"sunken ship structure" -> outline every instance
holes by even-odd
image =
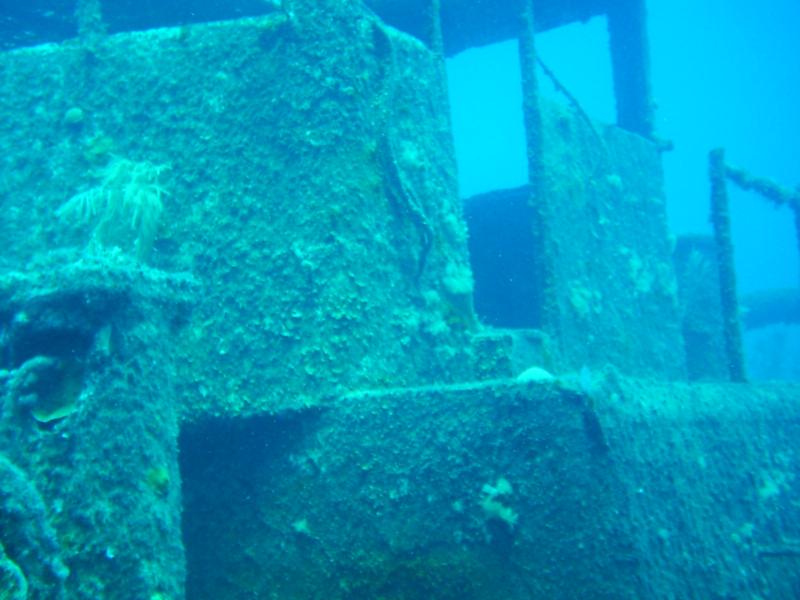
[[[472,599],[797,598],[800,593],[800,386],[746,382],[724,182],[737,174],[713,154],[715,238],[673,241],[667,230],[661,163],[665,144],[654,136],[644,0],[232,0],[207,6],[118,0],[43,0],[5,8],[0,25],[0,241],[0,597],[7,599]],[[458,195],[444,60],[464,49],[509,39],[519,40],[529,185],[463,200]],[[592,122],[575,103],[553,104],[540,96],[536,33],[600,15],[607,17],[618,119],[614,125]]]

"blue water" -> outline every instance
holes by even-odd
[[[736,1],[654,0],[648,3],[654,100],[657,106],[657,136],[673,141],[675,150],[664,154],[665,184],[671,229],[675,235],[710,231],[708,212],[707,152],[714,147],[725,146],[729,162],[789,187],[800,185],[800,38],[796,33],[800,17],[800,3],[790,0],[777,0],[764,4]],[[467,51],[447,62],[463,196],[468,196],[499,187],[519,186],[526,178],[516,42],[504,42],[495,46]],[[760,198],[731,189],[731,206],[740,291],[796,286],[800,280],[800,268],[791,213],[788,209],[775,210]],[[599,17],[585,24],[574,24],[539,35],[536,42],[542,57],[593,118],[613,123],[615,114],[605,20]]]

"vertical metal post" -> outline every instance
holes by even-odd
[[[524,124],[526,133],[528,176],[534,196],[538,195],[542,173],[542,122],[537,75],[537,58],[535,44],[535,31],[534,12],[532,0],[521,0],[521,18],[519,38],[519,58],[520,62]]]
[[[444,45],[441,24],[441,0],[427,0],[425,9],[426,13],[426,41],[430,49],[441,57],[444,57]]]
[[[734,266],[728,199],[726,185],[726,169],[723,149],[715,149],[709,153],[709,173],[711,188],[711,220],[715,236],[723,327],[723,334],[728,362],[728,373],[731,381],[742,382],[746,380],[736,287],[736,278]]]
[[[543,126],[537,75],[537,60],[535,42],[535,17],[533,0],[520,0],[520,28],[518,38],[522,88],[523,112],[526,140],[528,176],[530,195],[528,204],[534,253],[533,276],[537,284],[536,306],[531,307],[535,323],[555,340],[560,339],[558,328],[559,316],[554,283],[552,242],[550,229],[551,213],[545,188],[546,182],[543,155]]]
[[[617,110],[617,124],[623,128],[649,138],[653,138],[654,126],[654,113],[651,95],[649,46],[647,34],[647,21],[645,0],[617,0],[611,3],[607,15],[610,48]]]
[[[425,7],[425,42],[437,58],[438,84],[438,99],[442,107],[442,122],[449,137],[450,155],[455,158],[455,145],[452,135],[452,120],[447,81],[447,74],[444,49],[444,40],[441,21],[441,0],[426,0]],[[457,189],[457,168],[454,163],[452,175],[454,179],[453,183],[454,189]]]
[[[425,41],[430,49],[437,55],[439,64],[438,67],[443,97],[444,107],[444,111],[446,115],[448,126],[451,126],[450,120],[451,116],[450,111],[449,99],[447,91],[447,76],[445,60],[443,34],[441,23],[441,0],[427,0],[425,4]]]
[[[89,40],[105,33],[105,26],[102,16],[102,11],[101,0],[77,0],[74,14],[77,25],[78,33],[81,38],[85,40]]]

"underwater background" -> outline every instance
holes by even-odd
[[[675,143],[672,151],[663,154],[668,219],[672,235],[709,232],[707,154],[712,147],[724,146],[732,162],[792,187],[798,179],[798,134],[800,130],[800,44],[793,28],[800,19],[800,6],[790,1],[776,1],[760,7],[743,1],[671,2],[652,0],[647,5],[658,135]],[[510,41],[467,51],[447,61],[461,194],[467,197],[493,189],[520,185],[526,178],[525,150],[516,41]],[[738,189],[731,189],[731,213],[739,291],[745,294],[764,290],[795,287],[800,276],[796,230],[791,212]],[[577,23],[543,33],[536,39],[541,55],[593,118],[609,123],[615,120],[611,68],[607,51],[608,35],[604,19],[598,17],[584,24]],[[800,337],[796,326],[785,325],[751,333],[749,355],[756,378],[800,378]],[[559,92],[547,90],[556,100]]]
[[[798,2],[622,0],[179,0],[0,0],[0,508],[0,600],[46,599],[195,600],[212,599],[787,599],[800,598],[800,44]]]
[[[746,2],[664,2],[652,0],[648,3],[653,85],[659,134],[675,143],[674,150],[664,154],[670,228],[676,234],[708,231],[706,155],[710,147],[723,146],[736,157],[735,162],[790,186],[797,180],[797,134],[800,129],[800,116],[796,108],[800,99],[800,46],[793,28],[800,18],[800,7],[795,2],[779,0],[761,8]],[[524,136],[520,126],[520,98],[515,42],[468,51],[449,61],[449,72],[460,165],[461,194],[468,196],[500,187],[512,187],[525,181]],[[742,193],[732,204],[741,291],[794,285],[799,272],[791,218]],[[605,49],[609,38],[602,18],[583,24],[578,23],[544,33],[537,40],[542,57],[554,69],[591,116],[605,122],[614,122],[614,104],[610,63]],[[481,105],[499,109],[484,111],[481,120],[474,117]],[[490,77],[493,85],[479,85]]]

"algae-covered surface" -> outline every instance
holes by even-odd
[[[483,204],[465,219],[458,192],[443,52],[509,35],[517,17],[483,20],[481,7],[443,1],[441,16],[400,3],[326,0],[243,1],[196,8],[82,0],[6,11],[0,25],[0,242],[0,599],[128,600],[281,599],[797,598],[798,588],[797,386],[729,384],[714,298],[715,283],[693,258],[672,268],[658,146],[653,139],[589,120],[579,107],[539,105],[543,153],[536,197],[526,185],[509,205]],[[546,268],[548,282],[524,266],[515,272],[531,295],[508,299],[520,287],[483,274],[499,266],[511,235],[486,224],[514,223],[513,243],[548,251],[533,258]],[[541,3],[543,29],[604,11],[597,3]],[[520,310],[521,321],[492,323],[477,308],[488,294],[498,311]],[[549,321],[537,321],[543,287],[554,302]],[[527,209],[540,199],[548,208],[535,229]],[[501,237],[496,245],[474,246],[487,233]]]

